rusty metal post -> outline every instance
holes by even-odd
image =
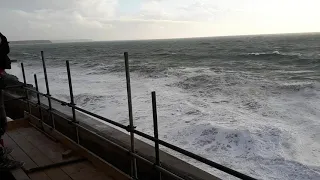
[[[76,120],[76,115],[74,105],[75,107],[74,98],[72,84],[71,74],[70,69],[69,61],[66,61],[67,72],[68,78],[69,87],[70,95],[70,101],[71,101],[70,103],[72,106],[71,105],[73,118],[72,121],[74,123],[79,123]],[[79,134],[78,128],[79,127],[75,126],[76,130],[76,135],[78,145],[80,143]]]
[[[49,119],[51,119],[52,123],[52,128],[55,129],[55,122],[51,112],[52,108],[51,99],[49,97],[51,96],[50,93],[49,85],[48,80],[47,74],[45,61],[44,57],[44,53],[45,52],[41,51],[41,57],[43,66],[44,74],[45,82],[46,86],[47,96],[49,96],[48,99],[49,111],[48,109],[49,115]]]
[[[28,90],[25,89],[26,99],[28,108],[28,112],[30,116],[31,114],[31,110],[29,100],[29,94]],[[23,75],[24,87],[28,86],[27,85],[25,73],[24,65],[25,64],[21,63],[22,75]]]
[[[131,152],[134,153],[135,153],[134,133],[133,131],[135,128],[133,124],[133,118],[132,103],[131,90],[130,77],[129,62],[128,57],[128,53],[126,52],[124,53],[125,63],[126,78],[127,90],[128,103],[129,117],[129,124],[130,132],[131,148]],[[136,179],[138,179],[137,174],[137,168],[136,159],[135,157],[131,157],[131,176]]]
[[[41,107],[40,95],[37,93],[37,102],[39,110],[39,114],[40,118],[39,118],[40,120],[42,130],[43,128],[43,119]],[[37,76],[38,75],[34,74],[34,79],[36,91],[39,92],[38,82],[37,80]]]
[[[154,131],[155,145],[155,154],[156,160],[155,165],[160,166],[161,166],[160,163],[159,149],[159,145],[158,128],[157,111],[156,98],[156,94],[154,91],[151,93],[152,97],[152,102],[153,118]],[[162,178],[161,173],[162,172],[158,171],[158,179],[161,180]]]

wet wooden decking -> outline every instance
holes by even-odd
[[[11,153],[10,158],[25,162],[24,168],[16,170],[11,172],[15,179],[20,180],[86,180],[90,179],[101,180],[113,180],[113,179],[97,169],[91,162],[79,156],[74,155],[68,158],[63,158],[62,154],[68,150],[61,144],[52,140],[33,127],[22,127],[20,128],[13,128],[5,134],[3,138],[6,146],[14,148],[14,151]],[[36,168],[50,166],[59,163],[69,161],[79,161],[67,165],[39,170],[32,172]]]

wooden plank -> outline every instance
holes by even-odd
[[[11,131],[21,128],[30,127],[29,123],[28,118],[24,118],[16,120],[12,120],[11,118],[7,117],[7,131]]]
[[[22,128],[24,129],[19,129],[19,134],[20,134],[30,143],[38,149],[43,153],[44,153],[48,152],[49,158],[54,162],[59,162],[63,161],[61,154],[64,150],[64,149],[61,145],[50,140],[42,134],[34,129],[32,128]],[[60,168],[69,175],[72,179],[76,180],[87,179],[91,178],[99,180],[101,179],[111,180],[112,178],[107,177],[104,173],[97,171],[93,166],[93,165],[87,162],[88,163],[79,163],[72,165],[65,166]],[[15,133],[11,133],[13,137],[14,135],[15,137]],[[51,178],[52,180],[52,176],[50,176]]]
[[[30,180],[29,176],[27,176],[27,175],[20,167],[19,169],[13,170],[12,169],[11,173],[16,180]],[[9,154],[9,158],[13,160],[15,159],[10,155]]]
[[[47,165],[53,163],[47,159],[41,152],[28,141],[27,140],[23,135],[18,132],[20,131],[12,131],[7,133],[16,143],[35,163],[39,166]]]
[[[65,142],[63,143],[69,144],[70,148],[72,148],[73,147],[75,151],[87,158],[97,167],[104,171],[107,176],[110,176],[118,180],[125,180],[132,179],[126,175],[121,173],[120,170],[117,169],[110,164],[104,161],[104,160],[90,152],[85,149],[86,148],[81,147],[70,140],[68,140],[64,138],[63,138],[60,140]]]
[[[61,162],[66,160],[62,158],[62,153],[65,151],[61,144],[53,142],[39,132],[34,129],[30,128],[26,128],[28,129],[21,129],[19,132],[24,135],[29,142],[36,146],[43,152],[49,152],[48,154],[52,161],[57,162]],[[111,180],[111,178],[106,176],[105,174],[96,170],[91,163],[85,162],[87,163],[79,163],[71,165],[61,167],[62,170],[68,174],[71,178],[76,180],[81,179],[88,179],[90,178],[100,180],[98,179],[102,179]],[[78,157],[72,157],[75,158],[80,158]]]
[[[25,163],[24,167],[27,168],[33,168],[38,166],[31,160],[31,159],[10,137],[6,134],[3,137],[4,141],[6,146],[14,148],[14,150],[11,154],[11,157],[15,160],[19,161],[23,161]],[[30,175],[28,176],[33,180],[51,180],[46,174],[42,172],[38,172]]]
[[[98,171],[90,162],[81,162],[83,163],[72,164],[74,165],[67,166],[64,168],[65,172],[69,174],[74,180],[86,180],[90,179],[99,180],[115,180],[112,178],[107,176],[102,172]]]
[[[16,180],[30,180],[29,176],[26,175],[22,169],[18,169],[11,171],[11,173]]]
[[[19,161],[23,161],[25,163],[24,167],[27,169],[32,168],[38,167],[37,166],[33,160],[18,146],[6,133],[3,137],[4,143],[5,141],[5,146],[6,146],[10,147],[14,149],[10,156],[14,157],[12,158]]]
[[[77,144],[70,139],[59,132],[50,128],[51,127],[45,124],[44,125],[44,131],[51,135],[57,139],[63,144],[76,152],[87,159],[92,162],[93,165],[103,171],[106,175],[111,177],[117,180],[131,180],[132,178],[127,175],[101,158],[89,151],[80,145]],[[32,121],[38,121],[32,118],[30,118],[31,122],[33,123]]]
[[[68,161],[80,158],[79,156],[76,156],[68,158],[63,158],[62,155],[66,150],[60,143],[57,143],[52,141],[40,132],[33,128],[24,128],[19,131],[30,143],[36,147],[52,161],[55,163],[64,162],[64,161]]]
[[[19,132],[24,135],[25,138],[31,143],[35,146],[37,146],[40,151],[44,153],[45,153],[47,152],[47,156],[54,162],[56,163],[61,162],[68,160],[69,160],[80,157],[74,157],[67,159],[63,159],[61,154],[65,151],[61,144],[52,141],[38,131],[34,129],[30,128],[26,129],[21,129]],[[89,178],[96,179],[110,179],[105,176],[105,175],[98,172],[95,172],[91,170],[95,168],[89,166],[85,168],[81,168],[78,163],[74,164],[60,167],[61,169],[73,179],[75,180],[82,179],[91,179]]]
[[[17,169],[12,171],[11,172],[11,173],[16,180],[30,180],[29,175],[28,177],[26,173],[25,175],[25,172],[21,169]]]
[[[37,172],[35,173],[34,173],[27,175],[31,178],[29,179],[36,180],[54,180],[50,178],[49,177],[46,173],[42,172]]]
[[[38,148],[34,146],[25,138],[23,134],[19,133],[19,131],[10,131],[12,132],[8,132],[8,134],[17,144],[17,145],[21,147],[35,163],[39,166],[43,166],[48,165],[53,163],[53,161],[52,161],[40,151],[39,150]],[[43,171],[46,174],[53,180],[71,180],[71,178],[59,168],[54,168],[56,169],[50,169]]]

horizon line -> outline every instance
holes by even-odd
[[[105,42],[124,41],[141,41],[160,40],[167,40],[182,39],[186,39],[205,38],[210,38],[229,37],[236,37],[255,36],[260,36],[279,35],[287,35],[306,34],[320,34],[320,30],[319,32],[315,31],[317,32],[302,32],[284,33],[271,33],[253,34],[247,34],[229,35],[225,35],[207,36],[200,36],[186,37],[168,38],[155,38],[137,39],[127,39],[121,40],[123,39],[105,40],[96,40],[88,38],[74,39],[35,39],[17,40],[13,40],[10,42],[21,41],[80,41],[81,43],[81,40],[89,42]]]

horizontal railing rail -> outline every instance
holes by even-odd
[[[164,173],[178,179],[184,180],[184,178],[161,166],[161,159],[159,153],[159,145],[161,145],[212,167],[231,175],[241,179],[254,180],[254,178],[232,169],[198,155],[171,144],[158,138],[158,125],[157,121],[156,98],[156,94],[153,90],[151,94],[153,115],[154,137],[140,131],[136,130],[133,124],[132,112],[131,91],[129,68],[128,53],[124,53],[127,85],[129,115],[129,125],[127,126],[96,114],[77,106],[74,102],[73,97],[71,75],[69,61],[66,61],[70,94],[71,101],[69,102],[64,101],[51,96],[49,89],[49,85],[43,51],[41,53],[42,61],[45,79],[47,93],[39,92],[37,78],[35,74],[34,76],[36,89],[27,86],[27,85],[23,63],[21,63],[22,73],[23,73],[24,85],[6,87],[6,89],[23,88],[26,92],[26,97],[16,98],[19,99],[26,100],[29,112],[31,115],[30,104],[40,106],[39,110],[40,116],[42,119],[41,108],[46,108],[41,104],[40,95],[48,99],[48,105],[47,110],[49,113],[49,117],[52,122],[52,128],[55,129],[55,125],[54,118],[52,118],[53,110],[51,100],[59,103],[64,106],[72,107],[72,120],[66,118],[66,120],[75,125],[76,130],[77,142],[79,145],[79,137],[78,128],[83,128],[90,132],[91,132],[127,152],[131,157],[131,177],[134,179],[138,179],[136,159],[139,159],[155,167],[158,172],[158,180],[162,177],[161,173]],[[76,110],[127,131],[130,133],[131,147],[130,149],[125,148],[81,126],[76,119]],[[134,134],[154,142],[155,144],[155,162],[150,161],[135,152],[134,141]],[[37,104],[31,101],[28,96],[28,91],[37,94]],[[41,118],[41,122],[44,123],[42,120]]]

